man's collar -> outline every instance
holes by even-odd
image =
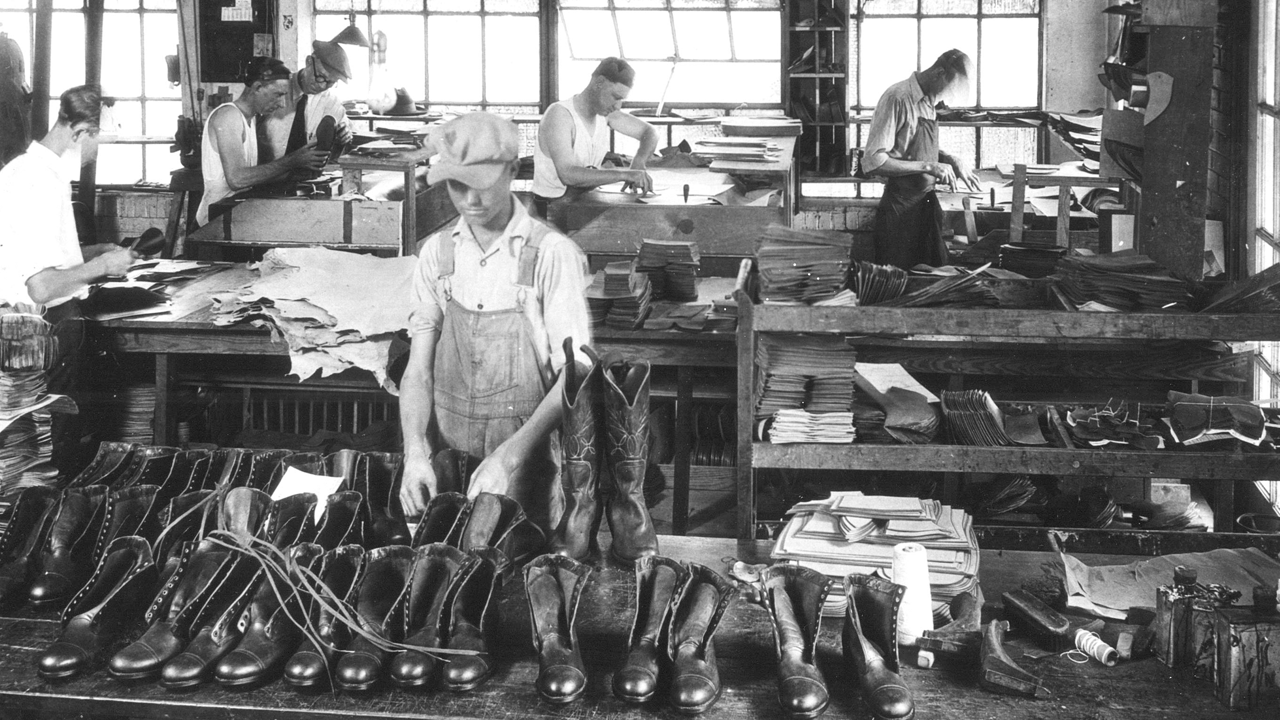
[[[919,81],[920,72],[913,72],[908,83],[908,89],[914,101],[919,102],[923,102],[927,100],[926,96]]]
[[[511,248],[517,247],[528,237],[532,230],[532,219],[525,207],[513,193],[509,195],[513,206],[513,214],[498,240],[506,240],[512,243]],[[469,240],[473,242],[477,242],[469,225],[463,217],[459,217],[451,234],[452,239],[456,242]]]

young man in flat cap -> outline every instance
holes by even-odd
[[[610,56],[599,63],[585,89],[568,100],[556,102],[548,108],[540,123],[534,156],[535,162],[533,188],[536,210],[545,218],[547,204],[575,190],[580,191],[620,181],[640,192],[652,192],[653,182],[645,168],[658,143],[658,134],[652,125],[621,110],[621,104],[629,94],[634,83],[635,71],[627,61]],[[609,128],[638,140],[640,144],[629,169],[600,167],[609,147]]]
[[[513,123],[487,113],[472,113],[451,120],[436,130],[431,139],[439,155],[428,170],[428,183],[444,182],[460,218],[453,227],[434,234],[422,247],[414,277],[410,359],[401,383],[400,408],[406,460],[400,500],[408,516],[418,515],[438,489],[430,458],[444,448],[462,449],[480,462],[467,489],[472,497],[482,491],[506,494],[519,501],[532,521],[549,531],[552,491],[558,468],[549,443],[552,431],[560,426],[565,338],[577,345],[590,343],[590,328],[584,296],[587,263],[576,243],[531,216],[509,190],[518,168],[518,133]]]
[[[259,158],[262,163],[270,162],[316,141],[316,129],[325,116],[334,117],[336,143],[344,144],[350,141],[351,135],[344,107],[334,88],[338,82],[350,80],[352,74],[347,55],[338,43],[317,40],[313,42],[313,53],[306,58],[303,67],[289,77],[288,92],[278,109],[260,119]]]

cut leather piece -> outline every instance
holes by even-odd
[[[981,647],[981,673],[979,683],[983,688],[996,693],[1043,699],[1051,695],[1039,679],[1021,668],[1003,650],[1004,636],[1009,624],[1002,620],[988,623],[985,630]]]
[[[603,368],[591,353],[587,353],[589,364],[578,363],[574,358],[572,338],[564,338],[564,350],[566,359],[564,384],[561,399],[562,410],[561,441],[563,456],[560,472],[560,481],[565,505],[559,521],[553,530],[549,543],[549,551],[583,561],[599,552],[597,536],[603,513],[599,482],[601,448],[604,438],[602,404]]]
[[[304,614],[314,625],[321,645],[317,646],[314,640],[305,640],[302,646],[286,663],[284,669],[284,680],[294,687],[307,688],[322,686],[330,683],[330,670],[336,662],[335,654],[350,641],[350,634],[346,627],[337,621],[332,613],[311,597],[304,599]],[[365,566],[366,552],[362,546],[346,545],[324,553],[311,569],[333,596],[344,605],[350,605],[359,589]]]
[[[659,556],[647,556],[637,560],[635,568],[636,586],[635,610],[628,645],[628,652],[623,665],[613,676],[613,692],[618,698],[631,703],[645,703],[656,694],[659,686],[663,650],[666,646],[666,633],[674,608],[674,601],[684,590],[691,578],[691,573],[686,566],[670,558]]]
[[[460,578],[467,576],[471,564],[479,561],[457,549],[440,543],[432,543],[416,548],[411,576],[398,602],[402,606],[399,613],[403,620],[402,634],[405,644],[425,648],[443,648],[448,646],[448,610],[457,592]],[[437,656],[421,650],[407,650],[395,655],[388,664],[387,677],[396,687],[407,688],[429,687],[437,682],[444,662]]]
[[[585,690],[587,677],[581,656],[576,629],[576,618],[579,601],[592,573],[591,568],[565,556],[549,554],[534,559],[523,571],[531,621],[533,644],[539,660],[539,673],[535,683],[538,694],[544,701],[554,704],[565,704],[577,700]]]
[[[795,718],[814,718],[824,713],[830,703],[825,679],[817,666],[817,640],[821,624],[822,610],[830,585],[827,577],[813,570],[795,565],[775,564],[761,572],[765,604],[772,618],[778,662],[778,698],[780,706],[787,716]]]
[[[672,666],[669,698],[672,707],[682,714],[699,714],[710,708],[718,699],[721,689],[713,638],[721,618],[736,595],[733,585],[713,570],[697,563],[686,563],[692,577],[676,599],[668,628],[668,653]]]
[[[905,590],[903,586],[870,575],[853,574],[845,577],[844,586],[847,602],[842,639],[844,657],[861,689],[866,706],[877,720],[909,720],[914,717],[914,703],[909,689],[898,674],[897,616]]]
[[[28,589],[40,570],[40,548],[44,545],[58,507],[61,495],[56,489],[45,486],[34,486],[25,489],[18,494],[10,510],[10,520],[0,534],[0,608],[11,608],[19,606],[26,601]]]
[[[146,595],[154,589],[156,570],[147,541],[137,536],[127,536],[116,539],[108,548],[86,584],[72,599],[61,615],[63,629],[59,638],[44,651],[37,661],[37,672],[44,680],[63,680],[94,669],[118,648],[132,640],[143,614]]]

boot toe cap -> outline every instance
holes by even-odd
[[[866,701],[874,715],[882,720],[906,720],[913,717],[914,709],[912,698],[910,692],[905,686],[897,685],[879,687],[873,690]]]
[[[469,656],[460,656],[451,660],[446,667],[444,680],[447,687],[455,691],[466,691],[472,689],[487,679],[491,672],[491,667],[487,653]]]
[[[815,717],[825,711],[828,705],[829,697],[827,689],[824,683],[809,677],[790,677],[783,680],[779,685],[779,701],[784,712],[793,717],[806,718]]]
[[[324,657],[313,650],[305,650],[294,654],[285,665],[284,676],[286,682],[298,687],[311,687],[327,679],[327,667]]]
[[[576,667],[561,664],[548,667],[540,674],[537,683],[538,692],[543,699],[553,703],[563,703],[570,702],[578,698],[586,687],[586,677],[582,670]]]
[[[215,670],[215,676],[218,682],[225,685],[240,685],[252,683],[259,680],[265,675],[267,668],[262,659],[255,654],[237,649],[233,651],[219,661]]]
[[[672,682],[671,695],[672,705],[680,712],[688,714],[702,712],[711,706],[717,698],[719,691],[719,686],[706,676],[694,674],[685,674],[675,677]]]
[[[201,656],[189,652],[185,652],[176,656],[163,666],[161,673],[161,685],[170,688],[177,688],[190,687],[201,684],[204,680],[207,672],[207,665]]]
[[[39,676],[48,679],[68,678],[82,671],[89,661],[89,657],[82,647],[73,644],[62,642],[55,642],[39,657],[37,667]]]
[[[153,676],[159,673],[164,663],[168,658],[161,656],[152,645],[136,642],[117,652],[109,661],[108,670],[114,676],[121,679],[130,679]]]
[[[60,574],[46,573],[36,580],[29,589],[28,596],[32,604],[38,606],[51,604],[63,600],[69,599],[70,591],[70,579]]]
[[[378,658],[368,653],[356,652],[343,657],[339,662],[335,672],[335,683],[344,690],[368,690],[381,678],[382,664]]]
[[[622,668],[614,677],[613,686],[615,695],[626,701],[633,702],[645,702],[653,696],[657,688],[657,675],[651,668],[629,667]]]
[[[388,669],[388,676],[393,683],[401,687],[419,687],[429,683],[438,665],[436,659],[426,654],[415,651],[407,651],[393,658]]]

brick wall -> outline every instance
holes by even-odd
[[[97,194],[96,221],[96,235],[99,243],[117,243],[125,237],[138,237],[151,226],[164,230],[166,225],[172,193],[164,192],[102,191]]]

